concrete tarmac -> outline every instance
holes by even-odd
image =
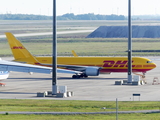
[[[52,89],[52,80],[51,75],[45,74],[34,73],[33,75],[26,73],[15,72],[11,72],[9,78],[6,80],[0,82],[6,83],[6,87],[0,87],[0,99],[39,99],[70,100],[87,100],[108,101],[115,101],[117,97],[118,101],[160,101],[160,84],[160,80],[156,82],[154,86],[153,84],[152,86],[154,77],[156,77],[160,79],[160,59],[157,57],[149,57],[149,60],[150,59],[157,64],[156,68],[146,73],[146,79],[147,84],[143,85],[136,86],[126,85],[114,85],[116,80],[123,80],[127,79],[127,73],[113,73],[110,75],[102,75],[94,77],[89,77],[85,79],[84,78],[80,79],[73,79],[71,78],[72,74],[62,74],[58,73],[57,78],[57,85],[62,86],[67,86],[67,90],[69,91],[73,91],[75,96],[64,98],[42,97],[37,97],[37,92],[51,91]],[[140,94],[140,96],[133,96],[133,94]]]

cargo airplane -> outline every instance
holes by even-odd
[[[100,73],[109,74],[113,72],[127,72],[128,70],[128,58],[126,57],[80,57],[75,53],[72,54],[75,56],[71,57],[57,57],[57,67],[63,69],[71,70],[75,71],[79,71],[82,73],[78,74],[75,74],[71,77],[74,78],[78,78],[92,76],[98,76]],[[5,33],[11,49],[14,57],[16,59],[13,61],[22,62],[23,62],[36,65],[47,66],[52,66],[52,57],[38,57],[34,56],[16,39],[12,33]],[[132,57],[132,72],[136,73],[139,72],[143,73],[144,74],[148,71],[154,69],[156,66],[156,64],[154,63],[149,59],[141,57]]]

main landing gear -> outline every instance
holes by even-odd
[[[72,76],[73,79],[85,78],[89,77],[84,73],[83,73],[79,75],[77,74]]]

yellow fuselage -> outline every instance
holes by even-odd
[[[69,65],[86,66],[95,66],[103,68],[99,71],[102,73],[109,72],[127,72],[128,68],[128,58],[126,57],[57,57],[57,64],[62,65]],[[146,58],[138,57],[133,57],[132,60],[132,71],[135,72],[145,72],[152,69],[156,67],[156,64],[151,62],[152,61]],[[52,57],[36,57],[36,58],[39,62],[43,64],[47,64],[52,65]]]

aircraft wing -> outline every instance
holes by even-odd
[[[56,66],[60,68],[67,69],[77,71],[81,71],[82,72],[86,70],[88,68],[93,67],[91,68],[101,69],[101,67],[91,66],[85,66],[71,65],[58,65]]]
[[[35,65],[26,64],[15,62],[8,61],[2,60],[0,60],[0,71],[11,71],[24,72],[28,72],[28,73],[32,72],[43,73],[50,74],[52,72],[52,68],[50,67],[46,67]],[[59,69],[57,69],[57,72],[62,73],[77,74],[81,72],[69,70]]]
[[[90,76],[98,76],[100,71],[101,67],[93,66],[82,66],[78,65],[80,66],[76,65],[57,65],[57,67],[61,68],[75,71],[79,71],[83,73],[79,76],[80,75],[74,76],[73,74],[72,78],[75,78],[83,76],[85,77]]]
[[[79,74],[83,72],[71,70],[61,69],[57,68],[57,72],[60,73],[75,74]]]

